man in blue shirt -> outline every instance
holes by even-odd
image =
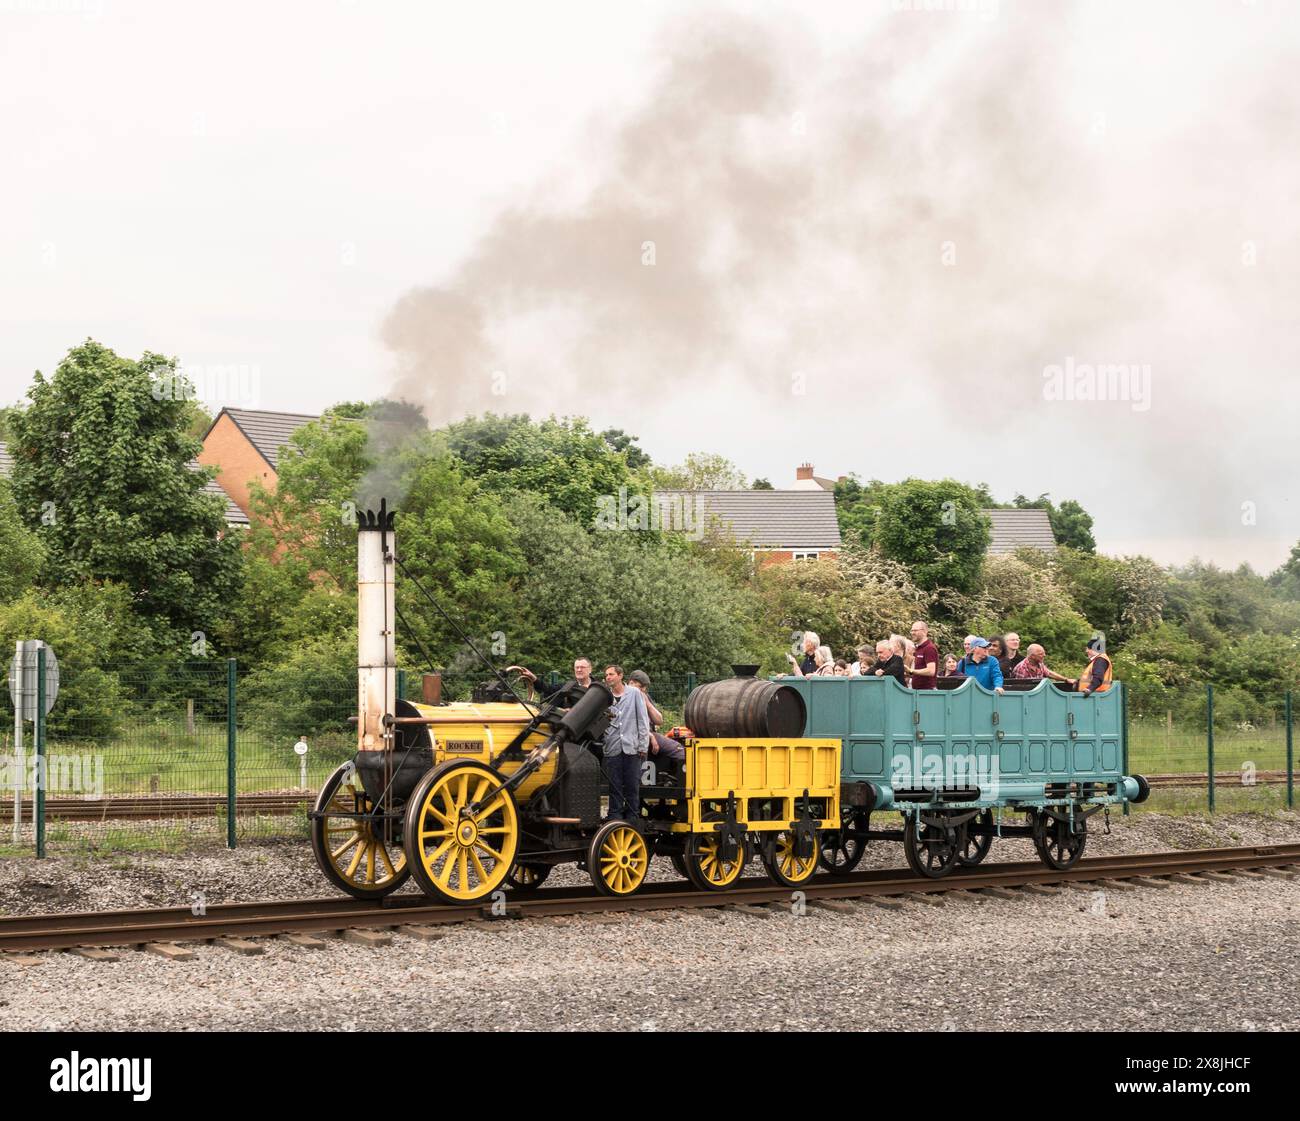
[[[623,667],[610,664],[605,671],[605,681],[613,696],[612,716],[606,730],[603,744],[605,765],[609,786],[609,819],[619,818],[632,823],[639,822],[639,793],[642,763],[647,753],[650,725],[644,694],[638,689],[625,687]]]
[[[981,637],[975,637],[972,641],[969,655],[965,660],[964,672],[966,676],[979,682],[984,688],[999,694],[1003,693],[1003,676],[997,660],[989,656],[988,650],[989,644],[987,640]]]

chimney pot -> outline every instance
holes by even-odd
[[[811,480],[814,476],[814,469],[812,463],[805,463],[798,466],[796,480]]]

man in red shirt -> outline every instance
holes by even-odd
[[[939,671],[939,653],[936,646],[930,639],[928,633],[928,624],[923,621],[915,621],[911,628],[911,636],[915,646],[914,660],[911,675],[911,686],[916,689],[936,689],[936,681]]]

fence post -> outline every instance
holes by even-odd
[[[1129,739],[1128,688],[1126,683],[1120,682],[1121,713],[1121,736],[1122,764],[1121,775],[1126,776],[1130,775],[1129,760]],[[1125,799],[1122,812],[1124,816],[1129,816],[1131,811],[1129,799]]]
[[[1287,772],[1286,787],[1287,809],[1294,808],[1293,764],[1293,725],[1292,692],[1288,689],[1285,698],[1286,768]]]
[[[696,673],[692,671],[686,674],[686,695],[688,696],[696,687]]]
[[[550,670],[547,679],[549,689],[553,691],[560,685],[559,673],[555,670]]]
[[[37,649],[37,700],[35,717],[36,779],[34,794],[36,854],[37,858],[44,858],[46,854],[45,819],[45,790],[48,773],[46,750],[46,729],[45,712],[46,690],[46,649],[43,643]]]
[[[406,695],[407,679],[407,671],[401,667],[396,670],[396,696],[397,700],[404,700]]]
[[[1207,770],[1208,792],[1208,809],[1211,814],[1215,812],[1215,773],[1214,750],[1214,730],[1213,685],[1207,682]]]
[[[230,657],[227,661],[227,844],[230,849],[236,848],[236,804],[237,798],[236,775],[236,751],[237,745],[236,722],[236,659]]]

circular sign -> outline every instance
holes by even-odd
[[[304,738],[301,738],[294,746],[294,752],[300,756],[305,756],[308,751],[308,746]]]
[[[38,692],[37,685],[38,651],[43,645],[45,652],[45,715],[50,712],[57,698],[59,683],[59,672],[57,659],[52,648],[40,640],[24,640],[17,644],[18,648],[11,661],[9,672],[9,690],[12,703],[24,720],[36,720]]]

